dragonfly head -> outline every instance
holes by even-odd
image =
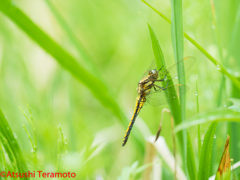
[[[153,77],[155,79],[159,78],[158,77],[158,71],[154,69],[151,70],[150,69],[148,75]]]

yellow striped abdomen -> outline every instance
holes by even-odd
[[[138,114],[139,114],[140,109],[142,108],[144,104],[146,99],[145,100],[145,96],[141,95],[137,97],[136,103],[134,113],[128,126],[128,128],[125,134],[124,139],[122,145],[123,146],[125,145],[127,141],[131,131],[134,123]]]

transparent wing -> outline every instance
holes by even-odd
[[[194,57],[190,56],[188,57],[186,57],[176,63],[168,68],[168,69],[164,71],[160,71],[159,74],[159,79],[165,79],[166,81],[166,78],[170,80],[171,79],[173,80],[173,81],[178,79],[178,77],[180,77],[184,75],[194,64],[196,60]],[[177,66],[181,66],[183,63],[184,67],[185,70],[183,71],[186,72],[178,75],[177,72]],[[168,78],[170,77],[170,79]]]
[[[156,91],[153,87],[150,92],[146,97],[146,101],[152,106],[156,106],[166,104],[172,102],[172,101],[177,99],[177,97],[182,95],[186,93],[187,92],[189,88],[185,85],[180,84],[174,85],[164,88],[160,89],[159,87]]]
[[[143,74],[141,79],[146,78],[144,77],[148,76],[149,71],[153,69],[156,69],[157,70],[156,64],[154,59],[148,69],[143,73],[145,74]]]

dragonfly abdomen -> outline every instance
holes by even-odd
[[[139,114],[140,109],[142,108],[145,102],[145,97],[141,95],[137,98],[136,103],[136,104],[135,108],[134,113],[128,126],[128,128],[125,134],[124,139],[122,145],[123,146],[125,145],[127,141],[131,131],[134,123],[138,114]]]

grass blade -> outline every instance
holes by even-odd
[[[52,2],[52,1],[45,0],[46,3],[54,15],[56,19],[61,26],[62,28],[66,33],[66,34],[73,44],[78,51],[80,58],[81,56],[83,61],[84,59],[84,63],[86,63],[90,69],[92,71],[90,72],[96,75],[96,76],[100,76],[100,74],[98,70],[94,64],[92,59],[89,53],[83,45],[78,39],[77,37],[71,29],[67,23],[64,19],[61,14],[57,9]]]
[[[32,126],[33,136],[33,141],[29,133],[24,124],[22,125],[25,131],[26,132],[31,144],[32,148],[32,150],[31,150],[33,154],[34,163],[37,165],[37,145],[36,130],[35,126],[34,126],[32,113],[30,107],[28,106],[29,111],[30,113],[30,117],[28,117],[24,111],[19,107],[19,108],[22,112],[25,117],[31,125]]]
[[[174,132],[176,133],[184,129],[201,124],[206,124],[204,123],[223,121],[236,122],[240,122],[240,113],[234,109],[228,108],[229,109],[222,108],[220,108],[218,109],[204,113],[199,114],[192,117],[186,121],[175,127]],[[240,108],[236,109],[239,110],[239,109]]]
[[[15,6],[8,0],[1,0],[0,11],[12,20],[21,29],[41,47],[48,53],[57,60],[60,65],[67,70],[78,80],[83,83],[102,104],[104,106],[112,111],[119,119],[121,123],[125,126],[127,126],[129,122],[126,117],[122,110],[116,101],[110,89],[100,78],[96,77],[90,73],[82,66],[67,52],[52,39],[37,26],[19,9]],[[135,141],[139,144],[141,148],[143,147],[142,142],[139,141],[139,130],[133,132],[131,135],[135,137]]]
[[[212,151],[212,147],[214,136],[215,131],[218,123],[216,122],[212,122],[214,123],[211,123],[204,137],[203,145],[202,146],[201,155],[199,163],[198,179],[205,180],[207,180],[209,177],[210,167]]]
[[[158,69],[163,68],[161,69],[166,70],[166,67],[163,53],[157,38],[151,26],[148,24],[150,34],[152,45],[152,47],[156,63]],[[169,102],[169,106],[172,116],[174,117],[174,121],[177,126],[182,121],[181,118],[181,112],[178,100],[174,100],[173,102],[172,100],[170,104]],[[177,135],[180,147],[182,158],[184,158],[183,149],[183,135],[184,134],[180,133]],[[169,85],[172,85],[173,83],[174,82],[170,81]],[[166,85],[165,82],[163,82],[163,85]],[[177,96],[178,95],[174,96],[177,97]],[[171,98],[173,97],[168,97]]]
[[[198,126],[198,157],[200,160],[201,145],[201,128],[199,124]],[[196,75],[196,94],[195,92],[196,98],[197,110],[197,114],[199,114],[199,108],[198,93],[198,78]]]
[[[193,150],[191,139],[189,134],[187,132],[187,165],[189,176],[190,179],[192,180],[196,180],[197,175],[196,172],[196,167],[194,155]]]
[[[171,0],[171,16],[172,20],[171,27],[171,32],[172,42],[175,60],[176,63],[182,59],[183,59],[184,46],[183,41],[183,31],[182,12],[182,0]],[[181,122],[185,120],[186,106],[186,96],[184,93],[183,96],[180,96],[180,107],[181,113],[177,115],[181,115]],[[182,74],[182,76],[178,78],[179,84],[186,84],[185,81],[185,77],[184,64],[182,63],[178,63],[177,69],[178,73],[179,74],[177,75]],[[183,150],[182,148],[183,154],[183,161],[185,161],[186,157],[186,142],[187,138],[186,133],[185,131],[182,132],[183,136],[183,145],[182,143]],[[184,166],[185,172],[187,169],[186,164],[184,162]],[[180,90],[184,89],[180,86]]]
[[[0,136],[2,143],[5,139],[6,142],[2,144],[7,153],[9,158],[12,163],[13,166],[15,166],[17,172],[24,173],[28,171],[27,165],[21,151],[17,141],[16,140],[10,127],[3,113],[0,108]],[[16,164],[13,163],[15,162]],[[30,178],[25,178],[28,179]]]
[[[108,89],[105,84],[102,83],[99,79],[95,77],[87,71],[69,54],[61,47],[55,42],[38,27],[19,9],[17,7],[13,6],[5,0],[1,1],[0,10],[6,15],[14,22],[24,31],[37,43],[47,52],[55,58],[61,66],[67,70],[80,81],[90,89],[95,97],[100,100],[100,101],[104,106],[109,108],[123,121],[123,114],[117,104],[111,96]]]
[[[166,70],[166,66],[164,56],[158,40],[151,26],[148,24],[149,31],[151,39],[152,46],[153,52],[155,59],[156,64],[158,69],[163,68],[163,70]]]
[[[183,52],[184,48],[183,41],[183,32],[182,13],[182,2],[181,0],[177,1],[175,0],[171,0],[172,12],[172,21],[171,28],[172,42],[174,53],[175,61],[177,62],[183,59]],[[183,74],[183,76],[179,77],[179,83],[182,84],[186,84],[185,82],[185,78],[184,73],[185,75],[184,69],[184,65],[178,63],[177,70],[178,70],[178,74]],[[182,120],[186,119],[185,118],[185,112],[186,100],[186,96],[184,95],[182,96],[180,96],[180,101]]]
[[[188,40],[198,49],[215,65],[218,67],[219,71],[225,75],[235,84],[238,89],[240,89],[240,81],[235,77],[228,72],[218,61],[214,58],[201,46],[193,39],[187,34],[184,31],[184,37]],[[171,24],[171,21],[164,15],[160,12],[154,8],[144,0],[141,1],[144,3],[153,10],[165,20],[170,24]]]
[[[234,162],[236,162],[240,160],[239,147],[238,148],[240,134],[239,130],[240,128],[240,124],[235,122],[230,122],[228,126],[228,133],[230,136],[231,137],[230,142],[230,148],[231,158],[233,158]],[[232,84],[231,97],[239,100],[240,96],[239,91],[234,84]],[[234,105],[235,105],[239,106],[240,104],[235,102]]]

